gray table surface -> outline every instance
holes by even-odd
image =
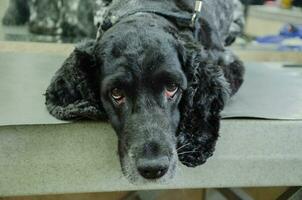
[[[222,121],[221,136],[218,142],[214,157],[210,159],[205,165],[192,169],[179,165],[176,176],[171,182],[163,184],[132,185],[122,176],[117,155],[117,143],[115,134],[107,123],[95,122],[82,122],[70,123],[57,120],[50,116],[45,109],[43,94],[53,74],[63,61],[64,57],[44,55],[0,53],[0,196],[7,196],[37,194],[55,194],[89,192],[122,191],[149,189],[222,187],[265,186],[285,186],[302,185],[302,120],[272,120],[232,119]]]

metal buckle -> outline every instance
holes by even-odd
[[[100,23],[98,23],[97,26],[96,40],[97,41],[99,41],[103,34],[103,31]]]
[[[195,2],[195,6],[194,13],[192,17],[191,23],[192,27],[194,27],[197,17],[197,15],[201,12],[203,4],[203,1],[201,0],[196,0]]]

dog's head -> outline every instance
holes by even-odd
[[[182,67],[174,37],[162,28],[162,22],[158,24],[156,16],[150,19],[143,15],[130,18],[115,26],[104,35],[96,50],[97,60],[102,62],[100,83],[101,87],[100,91],[102,104],[119,138],[119,152],[123,170],[129,178],[135,180],[143,178],[151,180],[155,180],[164,177],[171,177],[174,173],[177,161],[176,142],[176,131],[178,127],[180,117],[178,107],[183,92],[187,86],[187,80]]]
[[[206,62],[207,57],[201,54],[202,49],[199,45],[181,40],[176,28],[161,17],[150,14],[137,14],[122,21],[108,30],[98,42],[92,41],[80,45],[65,62],[62,68],[58,71],[46,93],[46,103],[49,111],[59,119],[90,118],[109,118],[110,121],[118,136],[120,161],[124,173],[132,182],[159,181],[173,178],[178,158],[186,165],[193,166],[203,163],[211,155],[218,135],[219,123],[219,114],[229,93],[227,83],[220,68]]]

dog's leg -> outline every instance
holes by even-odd
[[[7,9],[5,14],[2,20],[2,23],[5,25],[21,25],[26,23],[27,21],[28,23],[30,13],[29,10],[28,0],[10,0],[8,9]]]

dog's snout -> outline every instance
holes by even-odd
[[[144,158],[139,159],[137,163],[137,168],[140,175],[147,179],[156,179],[160,178],[166,174],[168,170],[169,166],[169,160],[167,156],[163,156],[161,157],[157,157],[152,159]]]
[[[159,142],[155,141],[149,141],[143,145],[141,154],[137,161],[137,169],[140,175],[145,178],[148,179],[158,179],[164,176],[167,172],[169,168],[170,161],[168,156],[169,154],[166,150],[170,148],[163,148],[163,147]]]
[[[160,147],[158,143],[154,142],[149,142],[151,143],[146,143],[143,148],[143,157],[148,158],[150,158],[158,156],[160,153]]]

